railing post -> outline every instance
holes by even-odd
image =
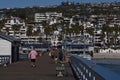
[[[77,80],[106,80],[98,74],[93,71],[92,69],[79,59],[74,56],[71,56],[70,63],[72,66],[72,68],[76,76]]]
[[[114,80],[115,77],[117,80],[120,80],[120,76],[117,74],[113,72],[108,70],[103,67],[100,66],[95,63],[94,63],[90,60],[88,60],[77,55],[71,55],[70,59],[70,63],[74,73],[75,73],[75,75],[77,79],[78,80]]]
[[[6,68],[8,64],[9,64],[11,60],[10,61],[10,56],[8,55],[4,55],[0,56],[0,65],[4,65],[2,66]]]

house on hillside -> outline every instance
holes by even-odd
[[[10,63],[15,62],[19,60],[19,50],[20,40],[18,40],[14,38],[0,33],[0,64],[5,63],[5,62]]]
[[[5,24],[4,23],[5,27],[10,28],[13,26],[11,25],[18,25],[25,26],[25,24],[24,20],[20,19],[22,18],[16,17],[12,17],[8,19],[7,20]]]

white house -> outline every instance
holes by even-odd
[[[113,49],[110,48],[106,49],[100,49],[100,51],[98,52],[103,53],[120,53],[120,49]]]
[[[25,26],[25,22],[21,19],[17,17],[11,17],[10,20],[9,18],[5,24],[5,27],[11,28],[13,24],[14,25],[18,25]]]
[[[35,13],[35,22],[38,22],[47,21],[51,19],[54,19],[58,17],[62,17],[62,13],[52,12],[47,12],[45,13]]]

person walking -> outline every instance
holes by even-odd
[[[63,60],[63,54],[61,49],[59,49],[58,56],[59,62],[62,62]]]
[[[57,54],[55,49],[53,48],[51,51],[51,56],[53,64],[55,61],[56,63],[57,58]]]
[[[37,57],[38,54],[36,50],[33,48],[30,52],[28,56],[30,58],[31,62],[31,66],[33,67],[37,66],[35,64]]]

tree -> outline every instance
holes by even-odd
[[[9,28],[8,27],[5,29],[8,36],[9,33]]]
[[[16,33],[17,32],[20,30],[21,26],[22,25],[12,25],[12,29],[14,32],[14,37]]]
[[[90,35],[94,35],[94,28],[86,28],[86,32],[90,34]]]
[[[42,42],[43,40],[41,36],[39,36],[38,40],[40,44],[41,48],[42,46]]]
[[[2,28],[3,28],[6,21],[5,19],[1,20],[0,21],[0,32]]]
[[[53,30],[51,26],[46,26],[48,27],[45,27],[44,33],[45,31],[46,36],[51,34],[51,33]]]
[[[1,31],[1,30],[3,26],[2,25],[2,21],[0,19],[0,33]]]
[[[28,26],[27,29],[26,35],[28,36],[32,36],[32,32],[33,28],[32,26]]]
[[[103,25],[102,29],[102,33],[106,32],[108,34],[106,34],[108,41],[107,45],[109,46],[114,44],[115,42],[116,44],[116,40],[118,36],[117,34],[120,30],[120,28],[116,25],[113,27],[109,27],[108,24],[104,24],[106,25]]]
[[[41,44],[42,40],[42,38],[43,37],[39,36],[38,40]]]
[[[31,33],[35,36],[39,36],[40,34],[40,28],[37,27],[37,30]]]
[[[21,27],[21,25],[12,25],[12,30],[15,31],[19,31]]]

